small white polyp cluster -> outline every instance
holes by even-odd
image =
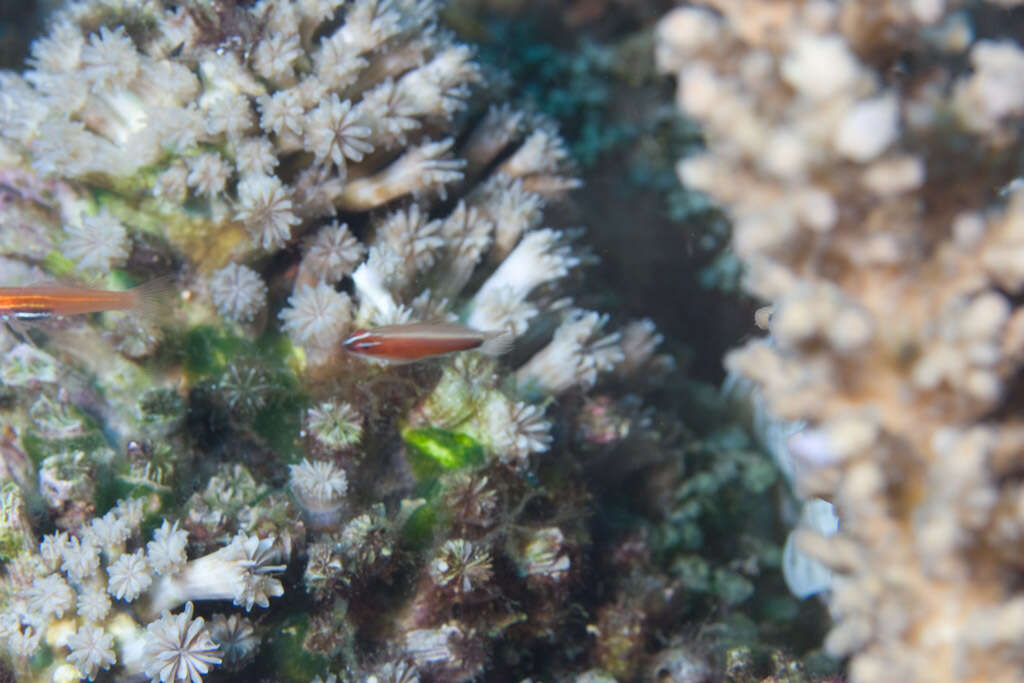
[[[611,370],[624,359],[617,332],[601,336],[602,327],[607,323],[607,317],[594,312],[575,310],[568,313],[560,326],[556,329],[552,341],[517,371],[517,380],[520,385],[544,393],[558,395],[575,386],[589,388],[594,385],[599,374]]]
[[[252,5],[232,4],[214,11],[160,0],[117,10],[103,0],[87,0],[66,6],[52,18],[50,34],[32,43],[31,68],[22,75],[0,72],[0,149],[46,176],[109,190],[115,198],[110,214],[76,198],[74,186],[61,201],[82,211],[64,211],[65,234],[47,237],[80,267],[102,272],[125,261],[130,246],[129,231],[150,219],[167,224],[172,241],[205,249],[204,240],[236,240],[247,233],[250,246],[237,252],[276,251],[288,245],[306,222],[342,211],[367,211],[403,197],[429,193],[461,179],[466,160],[451,158],[453,139],[445,134],[481,76],[469,49],[436,27],[438,8],[432,3],[360,1],[354,3],[269,1]],[[153,199],[141,216],[131,204],[148,193]],[[133,19],[122,25],[109,25],[120,12]]]
[[[214,272],[208,281],[212,301],[222,316],[237,322],[250,322],[266,307],[267,288],[259,273],[241,264],[230,264]]]
[[[192,600],[230,600],[248,611],[255,605],[267,608],[270,598],[282,595],[284,586],[273,576],[284,568],[275,564],[274,540],[239,534],[225,547],[189,562],[186,553],[188,534],[175,523],[164,521],[145,546],[130,550],[142,520],[141,500],[124,500],[103,517],[92,520],[77,537],[60,531],[43,537],[38,554],[19,558],[19,571],[9,572],[5,580],[13,598],[0,616],[0,636],[10,654],[21,659],[33,656],[45,641],[65,654],[67,663],[88,679],[120,663],[126,674],[146,673],[152,680],[169,681],[190,680],[196,682],[220,661],[216,645],[210,640],[202,618],[192,618]],[[169,612],[187,602],[185,610],[177,615]],[[164,613],[144,630],[139,626]]]
[[[347,475],[344,470],[330,462],[304,459],[300,464],[290,466],[290,479],[289,486],[295,498],[306,514],[307,520],[313,528],[325,528],[338,524],[345,501],[345,495],[348,489]]]

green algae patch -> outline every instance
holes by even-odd
[[[181,348],[186,372],[193,377],[222,373],[228,358],[239,351],[237,344],[233,344],[231,339],[212,326],[199,326],[188,331],[181,341]]]
[[[305,683],[326,672],[329,663],[326,657],[309,651],[303,645],[310,628],[308,617],[304,615],[298,615],[286,620],[276,632],[275,637],[271,639],[272,660],[276,668],[274,679],[287,683]]]
[[[31,680],[48,680],[44,674],[54,663],[54,652],[49,647],[44,644],[27,661],[27,668],[36,676]]]
[[[38,467],[42,461],[49,455],[49,447],[46,440],[33,432],[25,432],[22,436],[22,446],[34,465]]]
[[[406,457],[410,468],[419,483],[415,494],[426,502],[409,514],[402,527],[402,538],[411,548],[424,549],[431,543],[438,521],[444,519],[444,511],[439,508],[439,496],[444,489],[438,477],[446,472],[481,465],[485,460],[483,446],[467,434],[451,432],[434,427],[403,430],[402,436],[406,446]]]
[[[433,539],[434,529],[438,519],[437,509],[433,504],[425,503],[417,508],[408,518],[401,529],[403,539],[411,549],[424,549],[428,547]]]
[[[433,427],[406,430],[402,435],[407,447],[407,458],[411,469],[418,480],[423,481],[439,475],[443,472],[481,464],[485,461],[483,447],[474,439],[464,434],[451,432]]]
[[[253,430],[261,436],[269,447],[286,460],[299,461],[305,454],[300,437],[302,426],[303,409],[306,404],[305,399],[298,394],[286,394],[278,400],[272,402],[258,413],[253,421]],[[288,389],[298,392],[296,388],[288,386]],[[284,384],[283,380],[278,376],[279,384]]]
[[[47,254],[43,261],[43,267],[46,271],[59,278],[71,278],[75,275],[76,267],[75,262],[62,255],[58,250],[54,249]]]
[[[106,281],[111,288],[121,290],[127,290],[138,286],[144,282],[127,271],[120,269],[112,269],[107,276]]]

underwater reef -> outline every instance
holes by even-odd
[[[729,370],[751,381],[768,411],[791,427],[781,449],[803,496],[835,507],[832,525],[811,524],[797,533],[795,546],[833,572],[828,601],[834,624],[824,644],[831,655],[849,658],[850,681],[1021,681],[1024,596],[1021,591],[1022,479],[1021,367],[1024,360],[1024,193],[1021,188],[1024,63],[1019,2],[732,2],[724,0],[674,10],[658,25],[658,65],[678,79],[678,103],[705,131],[707,150],[680,161],[679,176],[688,187],[706,192],[726,209],[733,223],[733,247],[744,267],[745,288],[766,304],[757,317],[766,334],[727,355]]]
[[[494,99],[472,49],[439,22],[437,5],[427,0],[266,0],[238,3],[83,0],[53,13],[23,72],[0,72],[0,286],[8,287],[0,351],[0,673],[18,680],[289,681],[805,681],[837,676],[838,663],[819,651],[823,609],[789,595],[782,577],[783,543],[798,509],[783,478],[721,391],[686,378],[651,321],[593,309],[584,271],[595,261],[570,211],[579,170],[550,118]],[[123,309],[71,314],[82,287],[120,292]],[[68,288],[43,312],[18,309],[17,298],[55,281]],[[418,360],[454,329],[480,349]]]

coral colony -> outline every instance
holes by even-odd
[[[835,622],[825,645],[836,656],[850,656],[849,675],[853,681],[930,680],[1021,680],[1024,603],[1019,580],[1023,521],[1020,455],[1024,446],[1018,385],[1024,346],[1024,196],[1019,183],[1024,95],[1024,52],[1005,12],[1017,2],[975,3],[962,12],[941,2],[717,2],[674,10],[658,26],[660,68],[678,77],[678,103],[704,127],[708,149],[679,163],[683,183],[708,193],[728,209],[734,222],[734,248],[746,267],[746,288],[769,304],[759,317],[769,335],[727,356],[729,369],[752,380],[775,418],[790,421],[786,456],[802,494],[813,500],[795,537],[796,548],[827,571],[792,574],[808,593],[831,585],[829,604]]]
[[[15,326],[0,337],[0,484],[2,488],[0,639],[6,663],[19,680],[131,679],[199,682],[209,673],[246,680],[308,681],[318,676],[371,681],[465,681],[497,671],[628,680],[646,671],[707,671],[712,652],[645,635],[642,623],[678,626],[683,596],[726,595],[737,605],[752,594],[757,570],[693,555],[701,535],[673,536],[675,507],[686,507],[693,530],[710,499],[664,493],[649,517],[665,524],[657,563],[639,532],[609,532],[599,563],[589,560],[591,500],[583,476],[616,461],[620,444],[642,455],[616,466],[622,476],[657,464],[665,491],[682,486],[683,470],[636,393],[672,365],[654,352],[661,338],[647,320],[611,332],[608,316],[578,307],[568,295],[582,263],[576,228],[550,226],[546,212],[576,186],[564,146],[548,121],[501,106],[488,108],[472,52],[440,27],[431,0],[263,0],[252,4],[85,1],[55,13],[22,74],[0,73],[0,285],[68,280],[117,291],[160,277],[171,283],[157,313],[108,312]],[[498,358],[467,352],[401,366],[346,354],[341,343],[353,330],[411,323],[453,323],[515,337],[513,352]],[[703,493],[741,477],[760,493],[773,483],[737,445],[734,464],[703,482]],[[607,565],[631,578],[588,589],[584,575]],[[689,570],[667,568],[685,548]]]

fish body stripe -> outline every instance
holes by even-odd
[[[371,331],[356,333],[344,341],[343,346],[350,352],[382,360],[412,361],[445,354],[477,348],[484,342],[484,337],[479,334],[450,335],[376,334]]]
[[[130,308],[133,303],[132,295],[127,292],[66,288],[0,288],[0,315],[23,319],[34,319],[56,315],[69,315],[125,308]]]
[[[0,320],[7,321],[13,320],[26,321],[43,320],[51,317],[54,315],[52,311],[43,310],[4,310],[0,315]]]

